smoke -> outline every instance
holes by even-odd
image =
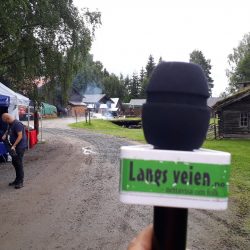
[[[113,119],[114,118],[113,114],[109,111],[108,110],[104,113],[104,117],[107,119]]]
[[[111,106],[112,102],[111,101],[107,101],[106,104],[109,109],[110,109],[112,105]]]
[[[88,83],[86,88],[85,89],[82,94],[85,95],[83,94],[87,95],[102,94],[103,92],[103,91],[99,84],[98,84],[94,82],[90,83]]]
[[[102,103],[96,102],[98,103],[89,104],[88,107],[91,111],[91,114],[93,118],[100,119],[113,119],[114,117],[113,113],[110,111],[109,110],[112,106],[112,101],[107,101],[106,103]],[[83,88],[77,93],[80,93],[83,97],[89,95],[99,95],[103,94],[103,89],[102,85],[95,82],[90,82],[84,86],[86,87],[84,88]],[[106,104],[101,109],[100,111],[100,106],[103,104]],[[84,98],[83,101],[84,103]]]

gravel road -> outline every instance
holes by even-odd
[[[0,165],[0,250],[6,250],[75,249],[102,249],[113,250],[126,249],[129,241],[144,227],[152,221],[152,208],[138,205],[126,205],[119,202],[118,184],[119,180],[119,150],[121,146],[135,144],[132,142],[111,136],[98,134],[88,131],[71,129],[65,125],[73,120],[67,119],[57,119],[44,122],[44,130],[43,137],[46,142],[40,144],[25,154],[25,187],[19,190],[15,190],[7,185],[14,177],[13,169],[10,163]],[[188,249],[250,249],[249,235],[240,226],[240,219],[235,214],[237,207],[231,202],[230,209],[225,212],[215,212],[199,210],[189,210]]]

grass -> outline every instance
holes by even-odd
[[[215,123],[217,126],[218,124],[218,118],[210,118],[210,122],[208,123],[213,124]]]
[[[230,187],[230,199],[236,202],[237,206],[236,211],[238,218],[243,220],[242,223],[242,228],[250,232],[250,155],[249,151],[250,147],[250,140],[226,139],[222,139],[224,140],[219,140],[205,141],[203,147],[206,148],[218,150],[223,151],[230,152],[232,157],[231,162]]]
[[[105,120],[91,120],[91,124],[83,122],[76,123],[70,124],[70,127],[75,128],[79,128],[93,130],[96,132],[101,133],[113,135],[118,137],[127,138],[131,140],[140,141],[138,142],[143,142],[145,141],[142,129],[132,129],[124,128],[120,126],[116,125],[109,121]]]
[[[232,156],[231,172],[230,185],[230,199],[234,201],[235,204],[237,204],[236,211],[237,216],[242,219],[242,226],[245,230],[250,231],[250,150],[250,140],[242,140],[224,139],[222,140],[210,140],[204,142],[203,147],[206,148],[223,151],[230,152]],[[79,128],[93,130],[100,133],[109,134],[120,137],[126,138],[144,143],[145,140],[142,129],[131,129],[123,128],[108,121],[102,120],[92,120],[90,124],[83,122],[76,123],[69,125],[73,128]]]

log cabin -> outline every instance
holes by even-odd
[[[218,132],[220,137],[227,138],[250,138],[250,84],[246,85],[234,94],[218,102],[214,107],[216,113],[218,118]]]

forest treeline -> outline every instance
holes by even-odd
[[[115,74],[108,69],[99,61],[94,61],[90,51],[93,42],[96,29],[101,28],[101,13],[97,11],[90,12],[87,8],[79,10],[72,1],[60,0],[36,0],[32,1],[26,0],[6,0],[1,2],[0,33],[0,81],[9,87],[27,96],[34,101],[45,101],[63,106],[67,105],[72,91],[77,91],[82,94],[90,92],[95,88],[111,97],[119,97],[122,101],[127,102],[133,98],[145,98],[147,85],[152,71],[162,58],[156,59],[150,54],[144,65],[138,65],[138,71],[130,75]],[[222,96],[230,95],[238,90],[237,82],[250,81],[250,32],[243,37],[238,45],[228,57],[229,66],[227,73],[229,85]],[[212,65],[210,59],[206,59],[202,51],[195,49],[190,54],[189,61],[198,64],[202,67],[207,78],[210,95],[212,95],[213,81],[211,74]],[[41,88],[36,87],[42,84]]]

